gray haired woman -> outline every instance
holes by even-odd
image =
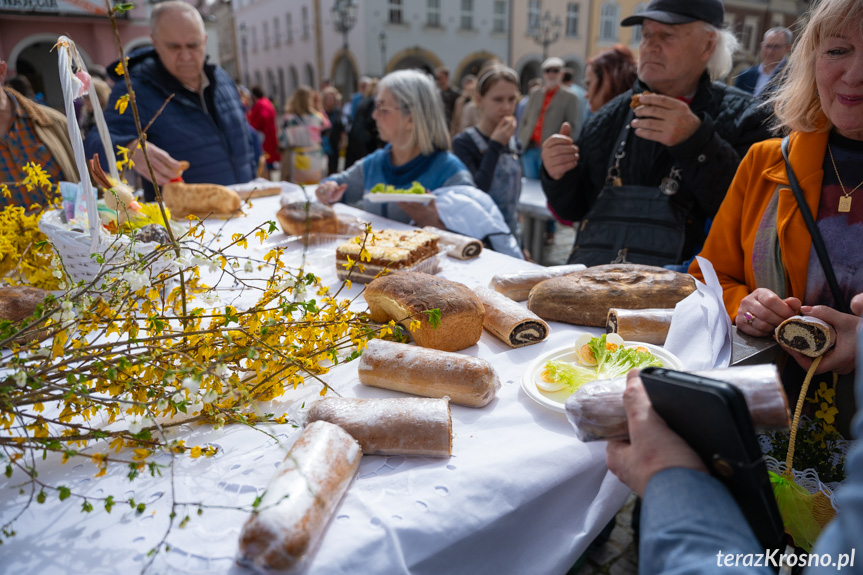
[[[388,203],[371,203],[362,197],[378,184],[391,185],[398,189],[410,189],[413,182],[418,182],[428,191],[448,186],[474,185],[473,179],[462,162],[450,152],[450,140],[441,100],[434,84],[425,74],[411,69],[390,73],[380,81],[375,102],[374,116],[380,137],[387,145],[363,158],[346,171],[324,179],[317,188],[317,198],[324,203],[330,204],[340,201],[352,204],[360,203],[364,210],[404,222],[414,221],[418,226],[431,225],[444,228],[433,200],[427,204],[400,202]]]

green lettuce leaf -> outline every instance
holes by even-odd
[[[661,360],[648,351],[640,351],[635,348],[629,348],[619,347],[615,351],[605,353],[602,363],[598,364],[597,369],[597,377],[600,379],[612,379],[625,376],[631,369],[638,369],[650,366],[659,367],[664,367]]]
[[[545,365],[545,375],[552,381],[566,384],[569,389],[574,392],[584,384],[597,379],[597,373],[592,369],[584,368],[568,362],[549,360]]]

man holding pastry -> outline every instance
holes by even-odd
[[[206,63],[206,34],[202,18],[196,9],[185,2],[170,0],[153,6],[150,21],[153,48],[132,52],[123,67],[119,62],[108,68],[116,81],[105,113],[105,117],[113,142],[133,150],[134,169],[144,177],[145,198],[152,201],[155,196],[150,173],[137,142],[133,115],[119,100],[127,94],[123,73],[129,71],[143,128],[153,121],[147,132],[147,149],[157,183],[161,186],[179,177],[190,183],[209,183],[225,185],[248,182],[254,178],[256,165],[248,127],[238,93],[231,78],[221,67]],[[85,148],[88,156],[104,153],[101,140],[95,128],[86,137]],[[189,163],[188,171],[182,172],[181,159]]]
[[[568,123],[543,143],[541,181],[551,209],[562,218],[580,222],[570,262],[591,265],[626,262],[654,265],[678,265],[696,255],[706,236],[706,227],[718,209],[740,161],[752,143],[769,138],[765,112],[758,110],[752,96],[713,80],[728,74],[737,42],[730,31],[723,29],[724,8],[720,0],[651,0],[645,11],[622,20],[622,26],[642,25],[638,78],[633,88],[610,101],[587,121],[576,142],[571,138],[572,128]]]

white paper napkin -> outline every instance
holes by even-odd
[[[730,364],[732,347],[731,334],[731,322],[723,304],[722,290],[712,264],[702,257],[696,257],[706,283],[696,282],[697,290],[676,305],[671,324],[664,348],[680,358],[687,370],[706,369],[726,367]]]

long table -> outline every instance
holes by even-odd
[[[572,343],[578,332],[593,330],[552,322],[550,338],[536,345],[512,350],[485,331],[479,343],[461,352],[490,360],[503,384],[494,402],[480,409],[453,406],[453,456],[447,459],[366,456],[308,568],[312,574],[458,574],[499,573],[564,574],[622,505],[630,492],[605,467],[605,443],[580,443],[563,415],[536,404],[519,386],[525,367],[539,355]],[[33,503],[14,524],[17,534],[0,545],[0,571],[7,573],[128,573],[141,571],[150,549],[163,539],[173,500],[226,506],[247,505],[261,494],[300,431],[287,424],[267,426],[261,431],[234,424],[215,431],[209,426],[182,426],[175,434],[189,445],[216,444],[220,453],[210,458],[177,457],[171,475],[126,480],[126,468],[111,468],[107,476],[95,479],[96,467],[76,459],[64,465],[52,455],[39,465],[41,480],[95,497],[114,492],[148,505],[143,515],[125,506],[107,513],[97,505],[93,513],[81,513],[81,500],[60,501],[53,493],[43,505]],[[147,573],[244,573],[234,563],[239,533],[248,514],[229,509],[206,507],[199,516],[195,506],[178,509],[178,520],[187,513],[192,518],[184,529],[174,528],[167,539],[172,551],[158,554]],[[487,284],[493,274],[529,269],[532,264],[486,250],[478,259],[463,262],[445,257],[440,276],[474,287]],[[346,397],[394,397],[402,394],[360,385],[355,362],[333,369],[325,378],[334,389]],[[208,230],[220,230],[225,237],[275,216],[279,198],[256,199],[243,219],[207,222]],[[21,511],[26,497],[17,494],[20,475],[0,479],[0,524]],[[320,386],[311,383],[260,408],[275,412],[295,410],[319,396]],[[334,278],[334,258],[316,253],[308,262],[310,271]],[[408,227],[339,204],[338,212],[373,221],[376,227]],[[362,286],[354,285],[347,295],[358,295]]]

